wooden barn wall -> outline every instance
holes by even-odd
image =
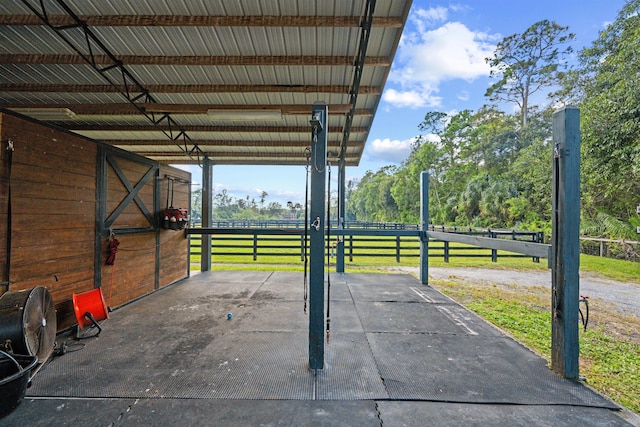
[[[8,140],[13,141],[14,149],[11,170],[11,238],[10,291],[29,289],[38,286],[45,286],[51,294],[58,311],[61,325],[68,325],[68,318],[73,316],[70,300],[72,294],[91,290],[94,286],[94,257],[96,190],[95,174],[97,145],[89,140],[34,123],[8,114],[2,114],[0,133],[4,151]],[[5,201],[0,222],[6,226],[8,209]],[[8,164],[3,161],[3,176],[8,170]],[[2,263],[6,265],[6,256],[2,256]],[[3,194],[7,187],[3,184]]]
[[[116,307],[188,276],[188,246],[184,231],[165,230],[158,227],[158,217],[166,196],[166,173],[190,181],[189,173],[97,143],[91,140],[14,115],[0,113],[0,256],[0,273],[5,281],[9,174],[7,141],[14,141],[11,171],[11,242],[9,290],[13,291],[45,286],[52,295],[58,313],[58,330],[75,324],[71,298],[73,293],[87,292],[101,285],[108,305]],[[120,243],[114,266],[106,265],[109,247],[110,228]],[[175,201],[189,206],[190,186],[175,184]],[[150,173],[147,182],[138,186],[141,178]],[[130,194],[135,187],[136,198]],[[0,295],[7,290],[2,285]]]

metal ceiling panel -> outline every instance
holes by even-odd
[[[142,0],[18,0],[0,3],[0,108],[38,107],[70,109],[76,115],[51,122],[73,131],[167,163],[199,163],[203,154],[219,164],[304,164],[303,152],[310,139],[309,117],[312,103],[322,101],[329,105],[329,145],[332,155],[342,155],[347,166],[359,163],[411,4],[410,0],[376,0],[371,29],[365,26],[368,0],[349,1],[267,0],[232,2],[225,0],[146,1]],[[281,121],[214,121],[207,111],[233,109],[245,116],[255,110],[281,110]],[[167,138],[166,122],[157,118],[168,112],[174,125],[187,134],[189,147]],[[364,64],[357,63],[363,31],[369,35]],[[195,158],[184,153],[200,143]]]

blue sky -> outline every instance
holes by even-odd
[[[484,93],[491,82],[485,58],[491,56],[497,43],[505,37],[523,32],[534,23],[547,18],[575,32],[574,50],[578,51],[592,43],[606,24],[614,21],[625,0],[466,0],[460,1],[414,0],[402,38],[370,132],[360,166],[347,168],[347,180],[360,178],[369,170],[376,171],[385,165],[398,165],[408,156],[412,139],[419,135],[418,126],[427,111],[457,112],[465,109],[476,110],[487,102]],[[225,189],[235,197],[242,198],[248,196],[258,199],[263,190],[268,193],[267,202],[277,201],[285,205],[288,200],[303,203],[305,172],[302,166],[213,166],[214,192]],[[198,167],[189,168],[193,175],[193,181],[201,183],[201,173]],[[332,176],[334,181],[337,176],[337,167]],[[336,185],[332,182],[331,186],[335,191]]]

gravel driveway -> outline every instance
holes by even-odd
[[[469,283],[504,286],[509,288],[543,286],[551,289],[551,271],[540,272],[536,271],[527,272],[495,269],[467,268],[429,267],[429,276],[434,279],[449,280],[457,280]],[[590,274],[581,273],[580,282],[580,295],[589,296],[590,299],[599,299],[609,304],[619,312],[640,318],[640,284],[619,282],[606,279]],[[396,271],[402,271],[419,276],[419,269],[415,267],[392,267]]]

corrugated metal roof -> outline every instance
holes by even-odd
[[[46,119],[64,128],[167,163],[198,163],[200,156],[189,156],[183,148],[188,144],[195,146],[215,164],[304,164],[304,150],[310,139],[309,118],[313,102],[322,101],[329,105],[329,160],[334,162],[342,155],[347,165],[358,165],[412,0],[376,0],[364,63],[350,132],[345,132],[362,32],[367,30],[361,26],[368,0],[350,1],[266,0],[244,1],[209,0],[161,1],[135,0],[22,0],[0,4],[0,108],[66,108],[76,114],[73,118]],[[210,109],[236,109],[242,112],[269,109],[283,111],[280,121],[215,121],[206,113]],[[184,144],[165,135],[166,122],[153,123],[139,109],[158,117],[166,112],[187,137]],[[84,25],[104,48],[87,44]],[[140,84],[123,84],[123,69]],[[77,23],[82,26],[56,32],[53,28]],[[129,100],[118,92],[129,88]],[[146,99],[141,88],[147,89],[151,97]]]

